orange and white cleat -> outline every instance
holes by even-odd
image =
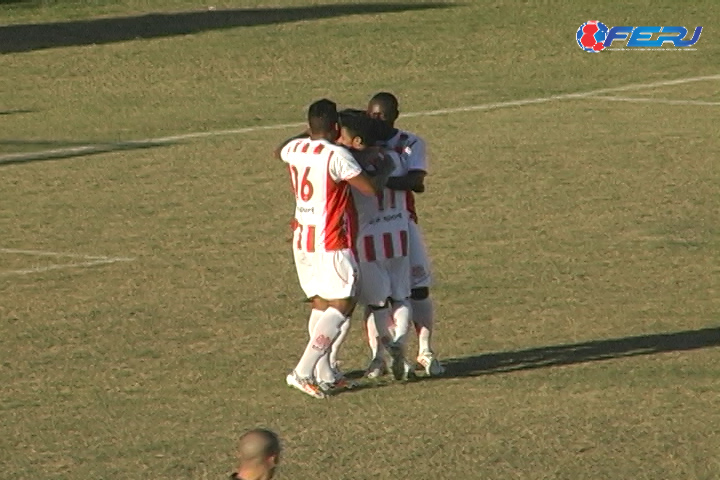
[[[325,393],[320,388],[311,378],[300,378],[294,370],[293,372],[287,375],[286,380],[288,386],[293,387],[315,398],[322,399],[326,397]]]

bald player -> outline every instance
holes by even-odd
[[[384,142],[385,147],[397,151],[406,163],[406,171],[404,175],[388,179],[386,186],[391,189],[406,192],[408,210],[410,215],[409,242],[409,252],[411,267],[411,294],[412,318],[418,337],[419,348],[417,360],[418,364],[423,367],[428,375],[441,375],[446,370],[440,364],[433,351],[431,344],[434,320],[434,306],[429,294],[431,283],[431,271],[426,248],[418,225],[414,199],[414,193],[421,193],[425,190],[424,179],[428,171],[425,141],[413,133],[395,128],[395,123],[399,116],[399,106],[397,98],[389,92],[381,92],[374,95],[369,101],[367,112],[371,117],[384,121],[392,130],[389,139]]]
[[[280,441],[277,435],[273,432],[266,429],[258,428],[249,431],[242,435],[239,441],[238,451],[237,455],[238,459],[238,465],[237,470],[229,477],[233,480],[269,480],[273,478],[278,464],[281,451]]]

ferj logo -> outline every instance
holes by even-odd
[[[576,34],[577,44],[586,52],[599,52],[603,50],[673,50],[686,49],[694,45],[699,40],[702,30],[701,26],[696,27],[691,38],[686,40],[688,30],[681,26],[617,26],[609,28],[601,22],[596,20],[590,20],[580,26]],[[623,47],[610,47],[616,41],[627,41]],[[665,43],[670,43],[676,48],[664,48]]]

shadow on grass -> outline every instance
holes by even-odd
[[[190,34],[213,30],[292,22],[364,14],[377,14],[428,9],[449,8],[452,4],[415,2],[403,3],[362,3],[331,5],[320,5],[301,7],[230,9],[194,12],[162,13],[139,16],[107,18],[53,23],[12,25],[0,27],[0,53],[26,52],[47,48],[110,43],[138,39],[163,37]]]
[[[34,140],[30,141],[14,140],[0,140],[0,145],[56,147],[59,148],[35,152],[20,152],[0,155],[0,167],[10,165],[52,160],[72,158],[104,153],[154,148],[172,145],[174,142],[166,141],[162,142],[142,141],[114,142],[98,142],[94,143],[88,142],[44,141]]]
[[[421,377],[423,381],[477,376],[584,363],[621,358],[681,351],[686,351],[720,346],[720,328],[704,328],[706,329],[684,331],[664,334],[655,334],[550,346],[514,351],[482,354],[468,357],[452,358],[441,361],[447,370],[445,375],[438,377]],[[363,371],[353,371],[346,374],[350,378],[358,378],[363,375]]]
[[[515,351],[483,354],[469,357],[448,359],[442,362],[448,371],[443,378],[466,377],[575,364],[621,358],[697,349],[720,346],[720,328],[707,328],[663,334],[655,334],[544,347]]]
[[[11,115],[18,114],[31,113],[35,112],[35,110],[23,109],[14,109],[12,110],[0,110],[0,116]]]

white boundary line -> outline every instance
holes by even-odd
[[[298,122],[273,125],[190,133],[133,141],[90,144],[81,146],[56,149],[34,152],[0,155],[0,165],[4,164],[76,156],[115,151],[124,149],[148,147],[171,144],[183,140],[242,134],[270,130],[279,130],[304,126],[305,123]],[[449,108],[403,114],[402,118],[443,115],[456,113],[482,111],[544,103],[560,100],[577,99],[586,98],[604,94],[656,88],[710,80],[720,80],[720,74],[692,77],[641,84],[635,84],[599,89],[586,92],[561,94],[531,99],[489,103],[471,106]]]
[[[92,260],[97,260],[110,258],[106,256],[95,256],[79,254],[55,252],[35,250],[17,249],[0,248],[0,253],[17,254],[37,256],[65,257],[72,258],[78,258]]]
[[[685,100],[660,99],[656,98],[630,97],[608,96],[596,96],[591,98],[598,100],[607,100],[619,102],[648,103],[652,103],[674,105],[683,105],[706,106],[716,106],[720,105],[720,102]]]
[[[89,267],[99,265],[110,264],[120,262],[130,262],[135,260],[134,258],[122,257],[93,256],[80,254],[64,253],[34,250],[14,249],[0,248],[0,253],[16,254],[37,256],[54,257],[58,258],[61,257],[87,260],[85,261],[66,264],[56,264],[42,267],[5,271],[0,271],[0,277],[4,277],[14,275],[25,275],[69,268]]]
[[[120,262],[129,262],[135,260],[131,258],[123,258],[119,257],[117,258],[106,258],[89,261],[66,264],[60,264],[34,268],[8,271],[0,271],[0,277],[15,275],[25,275],[63,269],[72,268],[89,267],[99,265],[110,264]]]

